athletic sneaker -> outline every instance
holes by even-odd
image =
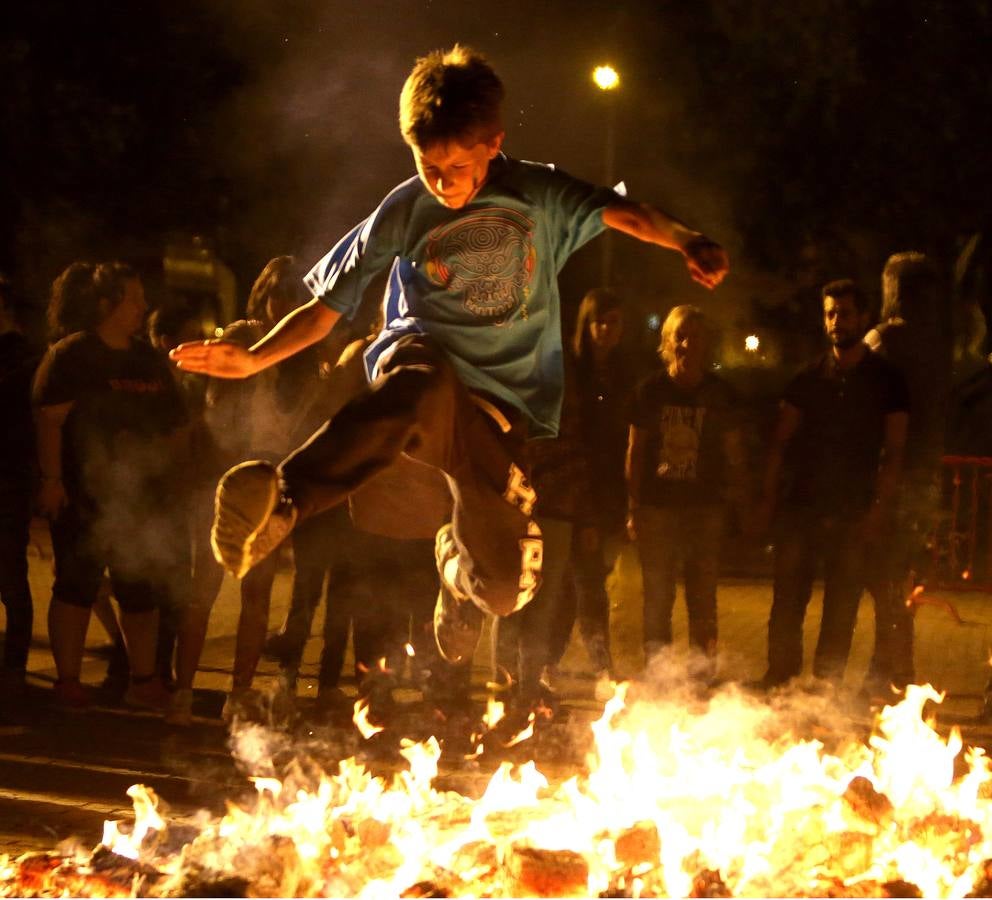
[[[172,695],[170,705],[165,717],[165,722],[170,725],[180,727],[189,727],[192,723],[193,690],[185,687],[177,690]]]
[[[256,460],[239,464],[225,474],[217,487],[214,521],[211,533],[211,543],[216,560],[237,578],[242,578],[249,570],[273,551],[291,531],[296,522],[297,510],[281,493],[278,474],[274,466],[267,462]]]
[[[450,583],[457,574],[456,556],[457,552],[451,532],[452,527],[449,522],[439,530],[436,537],[435,553],[440,582],[440,588],[435,607],[433,621],[436,644],[441,655],[447,662],[458,665],[471,663],[481,633],[484,614],[467,596],[453,587]]]

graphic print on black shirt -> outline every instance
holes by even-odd
[[[694,481],[697,477],[702,429],[707,410],[701,406],[679,406],[665,405],[661,412],[660,430],[661,436],[659,457],[657,462],[656,475],[661,478],[677,481]]]

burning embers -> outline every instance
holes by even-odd
[[[300,765],[281,778],[255,777],[255,801],[196,827],[170,825],[149,789],[131,788],[137,819],[130,829],[109,822],[97,852],[69,857],[36,854],[14,862],[0,860],[0,893],[20,895],[163,896],[565,896],[959,896],[992,894],[992,775],[983,750],[970,750],[961,758],[962,742],[955,732],[945,743],[923,719],[924,705],[942,698],[930,687],[911,687],[904,701],[883,711],[869,744],[839,738],[838,724],[827,717],[829,701],[807,696],[801,703],[770,708],[729,689],[705,701],[674,700],[626,705],[622,688],[593,727],[595,748],[582,775],[552,786],[532,762],[515,768],[504,762],[477,801],[433,786],[442,750],[435,739],[401,748],[409,767],[387,782],[350,758],[332,775],[312,775],[312,765]],[[797,740],[788,723],[797,714],[818,725],[825,741]]]

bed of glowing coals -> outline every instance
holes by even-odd
[[[992,853],[992,772],[983,750],[964,747],[955,730],[943,739],[928,719],[942,697],[928,686],[914,686],[879,714],[867,741],[825,694],[760,700],[732,685],[704,694],[635,697],[621,684],[593,728],[587,759],[572,777],[547,778],[533,762],[499,765],[484,791],[473,799],[438,787],[440,743],[403,741],[405,764],[386,777],[376,776],[353,757],[316,773],[313,763],[273,767],[264,750],[270,737],[260,726],[244,726],[232,733],[232,746],[242,765],[257,773],[250,802],[229,803],[226,815],[172,825],[157,796],[139,784],[131,788],[135,820],[108,823],[97,849],[69,849],[0,859],[0,896],[460,896],[493,897],[542,896],[989,896]],[[499,716],[498,704],[489,704],[490,725]]]

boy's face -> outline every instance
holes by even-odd
[[[429,192],[443,205],[452,209],[460,209],[470,202],[485,182],[490,162],[499,153],[503,137],[502,132],[490,140],[476,143],[466,148],[457,142],[433,145],[426,148],[413,147],[412,151],[419,177]]]

